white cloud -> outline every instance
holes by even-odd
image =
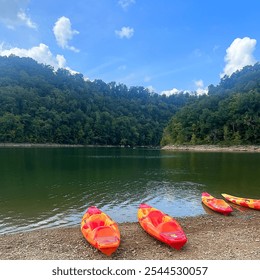
[[[197,80],[196,82],[195,80],[195,85],[200,88],[202,88],[204,85],[203,80]]]
[[[116,35],[120,38],[126,38],[128,39],[132,37],[134,33],[134,29],[129,27],[122,27],[121,30],[117,30],[115,31]]]
[[[163,95],[163,94],[167,96],[174,95],[174,94],[187,93],[193,95],[195,94],[200,95],[208,94],[208,88],[206,87],[204,87],[204,83],[202,79],[194,81],[194,86],[195,84],[196,89],[195,91],[187,90],[182,90],[175,88],[174,88],[170,90],[166,90],[161,92],[161,95]]]
[[[221,78],[225,76],[225,75],[229,76],[234,72],[238,70],[241,70],[244,66],[249,65],[253,65],[256,61],[253,55],[257,41],[254,39],[250,39],[249,37],[248,37],[241,38],[236,38],[227,49],[226,52],[225,60],[226,64],[223,71],[220,75]]]
[[[182,92],[184,91],[180,90],[176,89],[178,88],[172,88],[174,89],[162,91],[161,94],[164,95],[168,96],[181,93]]]
[[[17,17],[29,27],[35,29],[37,28],[37,25],[33,22],[32,21],[26,14],[24,11],[21,10],[17,13]]]
[[[56,61],[57,61],[58,69],[59,68],[66,68],[66,60],[64,56],[62,55],[58,55],[60,54],[56,55],[55,60]],[[53,67],[56,69],[57,67]]]
[[[145,88],[147,89],[149,93],[155,93],[156,91],[156,89],[151,85]]]
[[[195,92],[197,95],[207,95],[208,93],[208,88],[197,88]]]
[[[37,26],[30,18],[26,13],[25,11],[27,6],[29,2],[29,0],[0,0],[0,8],[1,6],[0,13],[0,21],[8,27],[8,28],[13,29],[18,25],[24,25],[30,28],[36,29],[38,27]]]
[[[73,38],[73,36],[78,34],[80,33],[76,30],[72,30],[70,19],[63,16],[57,20],[53,28],[53,31],[58,45],[62,48],[71,50],[75,52],[79,52],[79,50],[74,47],[69,45],[69,41]]]
[[[21,57],[29,57],[41,63],[45,64],[50,65],[56,69],[60,68],[65,66],[65,58],[59,55],[55,57],[51,52],[48,46],[42,43],[37,46],[33,47],[29,49],[18,48],[16,47],[8,49],[4,49],[4,48],[3,44],[0,50],[0,55],[2,56],[6,56],[15,55]]]
[[[135,0],[119,0],[118,3],[125,11],[130,5],[135,3]]]
[[[197,95],[201,95],[208,94],[208,87],[204,87],[204,83],[203,80],[199,79],[201,80],[196,80],[194,83],[196,87],[196,90],[195,91]]]
[[[4,48],[4,43],[0,44],[0,56],[6,56],[15,55],[21,57],[29,57],[35,60],[40,63],[51,66],[56,70],[59,68],[63,68],[68,70],[69,71],[73,74],[78,73],[66,66],[66,60],[63,55],[56,55],[56,56],[52,54],[48,46],[42,43],[37,46],[33,47],[29,49],[25,49],[14,47],[16,48]]]

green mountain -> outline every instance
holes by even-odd
[[[164,128],[178,109],[196,98],[183,94],[167,97],[152,93],[142,87],[130,87],[112,82],[108,84],[100,80],[90,81],[85,81],[81,74],[73,75],[63,69],[55,71],[52,67],[38,63],[30,58],[21,58],[14,56],[0,58],[0,142],[27,143],[47,143],[99,145],[155,146],[159,145]]]
[[[260,145],[260,64],[258,63],[253,66],[246,66],[240,71],[238,71],[229,77],[225,77],[221,80],[220,84],[216,86],[210,85],[209,88],[208,96],[203,96],[199,98],[194,102],[183,107],[175,114],[168,125],[165,129],[162,138],[161,145],[174,144],[218,144],[222,145],[255,144]]]

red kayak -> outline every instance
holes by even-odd
[[[214,211],[215,211],[224,215],[226,215],[230,214],[233,210],[228,203],[227,203],[222,199],[218,199],[212,196],[208,193],[207,192],[203,192],[202,195],[202,202],[208,207]]]
[[[140,204],[138,211],[138,219],[140,224],[144,230],[152,236],[178,250],[182,248],[187,241],[187,237],[179,224],[176,220],[169,216],[165,214],[161,211],[146,204]]]

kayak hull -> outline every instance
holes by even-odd
[[[258,210],[260,210],[260,201],[259,199],[245,198],[238,197],[227,194],[222,194],[223,197],[227,200],[233,203],[241,206],[250,208]]]
[[[203,192],[201,197],[202,201],[202,203],[214,211],[220,213],[224,215],[229,215],[233,210],[229,204],[227,203],[222,199],[218,199],[212,196],[208,193],[207,192]]]
[[[146,204],[140,204],[138,211],[138,220],[142,228],[149,234],[155,238],[167,244],[173,248],[180,250],[184,246],[187,241],[187,237],[179,224],[176,220],[169,216],[165,214],[161,211]]]
[[[93,246],[99,250],[103,253],[109,256],[116,251],[119,246],[120,242],[120,233],[117,225],[110,217],[100,210],[94,206],[90,206],[82,218],[81,227],[81,231],[86,240]]]

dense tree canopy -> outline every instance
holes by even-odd
[[[62,69],[55,71],[51,66],[40,64],[29,58],[21,58],[14,56],[0,58],[0,142],[54,143],[67,144],[145,146],[158,146],[161,140],[161,145],[172,144],[260,144],[260,63],[245,67],[242,71],[238,71],[230,77],[224,77],[218,86],[209,85],[209,94],[199,97],[185,93],[167,97],[153,93],[142,87],[129,87],[114,82],[106,83],[101,80],[85,81],[82,74],[72,75],[69,71]]]
[[[185,106],[178,111],[173,117],[169,124],[165,129],[161,143],[162,145],[173,144],[223,144],[227,145],[248,144],[260,144],[260,63],[253,66],[247,66],[242,70],[235,73],[230,77],[224,77],[218,86],[209,85],[209,95],[200,97],[193,103]]]
[[[130,87],[112,82],[108,84],[100,80],[90,81],[85,81],[81,74],[73,75],[63,69],[55,71],[52,67],[40,64],[29,58],[21,58],[14,56],[0,58],[0,142],[11,142],[77,144],[112,145],[122,145],[137,146],[150,145],[154,146],[159,145],[162,135],[163,129],[177,110],[193,98],[186,93],[168,97],[152,93],[142,87]]]

